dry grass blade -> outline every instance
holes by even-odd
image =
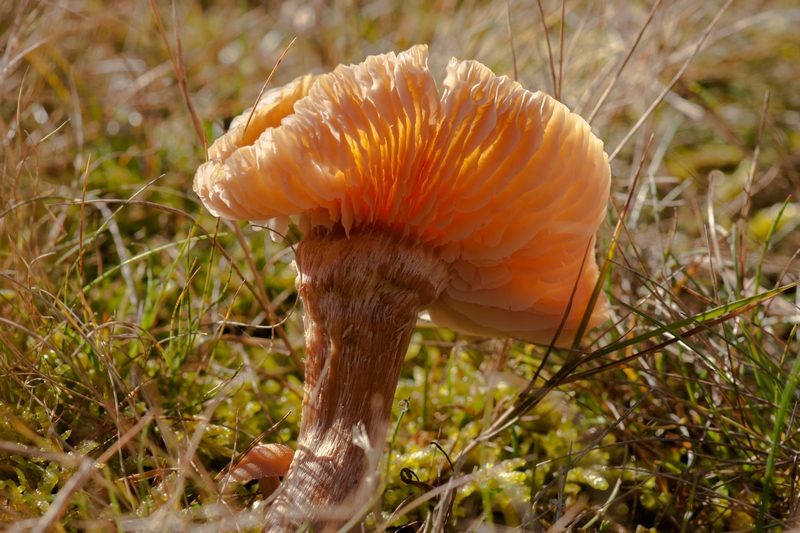
[[[553,89],[553,93],[557,100],[560,99],[557,97],[559,88],[557,82],[553,56],[550,42],[548,29],[546,19],[542,5],[541,0],[537,0],[537,4],[544,33],[548,52],[549,63]]]
[[[753,185],[760,155],[765,127],[769,110],[770,91],[766,90],[764,96],[757,140],[750,168],[744,190],[745,194],[745,201],[742,207],[741,214],[742,218],[748,218],[750,209],[752,203]]]
[[[665,341],[629,356],[600,366],[594,369],[566,377],[573,369],[568,372],[563,372],[563,376],[559,379],[560,383],[567,383],[589,378],[593,376],[624,365],[648,354],[659,352],[670,345],[687,339],[706,331],[713,326],[727,322],[784,292],[800,285],[800,281],[734,303],[721,306],[699,316],[690,318],[671,325],[662,325],[655,331],[659,334],[667,333],[672,337]],[[656,335],[647,333],[621,343],[617,346],[606,347],[589,355],[582,363],[607,355],[624,347],[641,342],[645,336],[649,338]],[[685,327],[694,323],[699,324],[686,332],[680,332],[679,328]],[[562,368],[557,375],[562,373]]]
[[[737,264],[737,289],[741,291],[745,276],[747,233],[746,229],[750,214],[752,199],[752,193],[753,183],[758,164],[769,105],[770,92],[766,91],[764,97],[758,136],[751,164],[744,187],[744,192],[745,198],[741,210],[741,215],[739,226],[737,249],[739,254]]]
[[[761,151],[762,141],[769,109],[770,91],[765,91],[760,123],[758,131],[758,136],[749,173],[748,174],[744,192],[746,196],[746,200],[742,208],[741,215],[744,220],[748,218],[752,202],[752,188],[758,164],[759,156]]]
[[[17,4],[17,11],[14,17],[14,20],[9,30],[10,34],[7,39],[6,45],[4,48],[2,60],[0,60],[0,89],[3,88],[7,75],[15,67],[18,60],[23,56],[18,54],[16,58],[12,59],[11,56],[19,41],[19,35],[21,32],[22,24],[31,2],[30,0],[26,0]],[[31,50],[25,50],[26,53]]]
[[[563,92],[563,81],[564,59],[564,32],[566,23],[565,16],[565,0],[561,0],[561,11],[559,43],[559,60],[558,79],[558,83],[555,96],[557,100],[561,101]]]
[[[273,68],[269,76],[262,87],[256,100],[252,107],[251,111],[245,124],[243,135],[245,135],[248,127],[262,97],[274,75],[286,55],[296,40],[296,38],[294,38],[285,49]]]
[[[615,86],[623,71],[637,47],[645,31],[651,22],[662,0],[656,0],[640,30],[630,47],[626,56],[614,74],[611,80],[592,110],[586,119],[589,124],[591,124],[602,107],[611,91]]]
[[[599,273],[598,278],[587,306],[587,310],[584,314],[575,335],[572,348],[577,350],[586,331],[591,316],[588,310],[593,309],[600,296],[603,284],[611,267],[612,261],[617,249],[621,232],[625,227],[626,221],[629,215],[633,199],[637,190],[642,168],[650,148],[653,138],[651,135],[643,151],[637,168],[634,174],[632,182],[628,190],[626,199],[622,213],[619,213],[613,203],[611,204],[615,211],[618,217],[617,223],[614,230],[609,247]]]
[[[79,227],[79,274],[82,279],[83,273],[83,252],[84,254],[83,241],[84,221],[86,190],[88,179],[89,169],[91,161],[91,153],[87,160],[86,171],[85,171],[81,202],[80,220]]]
[[[178,15],[176,1],[172,0],[173,28],[176,51],[175,57],[170,53],[176,72],[178,82],[193,124],[203,148],[203,153],[207,153],[207,140],[200,121],[191,98],[189,94],[184,66],[183,51],[180,34],[180,28]],[[163,26],[154,5],[155,0],[151,0],[151,5],[158,21],[159,28],[164,39],[165,44],[169,49],[169,43],[163,30]]]
[[[512,61],[514,77],[514,81],[518,81],[518,77],[517,62],[516,53],[514,44],[512,23],[511,16],[511,9],[510,0],[506,0],[507,23],[508,29],[509,43],[512,56]]]
[[[775,417],[775,427],[771,439],[768,458],[764,476],[765,482],[762,491],[757,520],[758,530],[763,527],[770,500],[770,487],[774,478],[777,448],[783,434],[782,427],[790,403],[794,400],[795,406],[792,416],[793,418],[797,411],[796,389],[798,377],[800,373],[800,358],[795,358],[787,381],[782,391],[780,406]],[[794,337],[799,325],[795,324],[788,338]],[[788,356],[789,347],[788,343],[783,357]],[[786,433],[791,429],[791,421],[787,427]]]
[[[185,73],[183,66],[182,49],[180,41],[179,28],[175,1],[172,2],[177,55],[173,54],[166,31],[163,25],[161,18],[154,0],[149,0],[152,11],[154,15],[165,46],[172,62],[183,98],[188,110],[197,136],[203,148],[203,152],[207,153],[207,141],[202,126],[191,99],[188,90]]]
[[[632,362],[648,354],[656,353],[673,344],[703,332],[715,325],[726,322],[790,289],[800,285],[800,281],[742,300],[721,306],[696,316],[685,319],[669,325],[661,325],[656,329],[627,340],[611,344],[584,357],[569,361],[540,388],[527,390],[517,401],[515,405],[511,407],[480,435],[477,440],[489,439],[506,429],[544,398],[548,392],[561,385],[585,379]],[[613,362],[602,365],[592,370],[576,373],[577,368],[589,362],[621,350],[626,347],[663,334],[668,334],[671,338],[656,345]],[[698,324],[688,331],[681,334],[680,328]]]
[[[32,457],[39,458],[73,467],[78,467],[83,463],[83,459],[70,454],[47,451],[43,451],[39,449],[11,442],[0,440],[0,451],[23,457]]]
[[[586,506],[589,498],[588,494],[583,493],[577,501],[570,505],[565,511],[563,515],[548,528],[547,533],[557,533],[565,530],[577,519]]]
[[[590,239],[585,249],[581,264],[576,277],[570,297],[560,323],[547,350],[528,385],[522,395],[523,396],[529,393],[534,389],[537,380],[556,344],[570,313],[572,305],[578,286],[580,278],[586,264],[586,260],[593,251],[591,248],[592,241]],[[587,315],[590,308],[587,308]]]
[[[669,92],[683,75],[690,64],[702,47],[726,9],[732,4],[733,0],[727,0],[717,13],[712,21],[708,26],[695,46],[687,59],[679,70],[646,111],[628,132],[609,156],[609,161],[613,161],[621,151],[630,139],[647,119],[648,119],[655,109],[663,100]]]
[[[281,339],[287,348],[298,370],[304,373],[304,365],[292,344],[280,322],[266,293],[263,282],[252,258],[248,244],[244,237],[238,224],[233,223],[232,226],[236,235],[236,237],[244,252],[247,263],[254,278],[254,284],[258,291],[263,307],[267,313],[267,317],[273,329]]]

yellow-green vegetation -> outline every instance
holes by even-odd
[[[17,531],[258,531],[264,507],[256,485],[224,487],[218,475],[234,457],[272,426],[263,440],[293,444],[301,420],[303,327],[294,286],[293,248],[247,226],[213,219],[190,190],[194,171],[205,157],[203,144],[220,135],[231,118],[252,105],[279,57],[296,37],[272,84],[418,43],[429,43],[432,69],[439,73],[450,56],[476,59],[532,89],[548,91],[588,119],[612,158],[612,201],[596,248],[613,317],[570,352],[505,340],[463,337],[421,321],[404,366],[384,456],[385,488],[357,530],[548,531],[569,527],[597,532],[779,530],[794,527],[800,504],[798,309],[800,226],[800,10],[794,0],[596,2],[465,0],[237,2],[51,1],[10,0],[0,4],[0,529]],[[286,241],[296,244],[302,236],[293,228]]]

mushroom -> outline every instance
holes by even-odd
[[[279,477],[285,476],[288,471],[294,456],[294,451],[286,445],[274,443],[256,445],[250,449],[228,475],[230,480],[240,482],[247,482],[254,479],[258,480],[260,490],[264,499],[268,498],[278,487],[280,483]]]
[[[427,46],[416,46],[405,52],[368,57],[362,64],[340,67],[315,79],[301,78],[284,88],[272,90],[256,112],[282,114],[280,124],[256,130],[254,117],[245,135],[243,118],[209,150],[209,160],[198,169],[193,187],[213,215],[283,228],[293,219],[306,234],[296,249],[297,285],[303,305],[306,347],[305,391],[296,457],[266,517],[265,531],[295,531],[307,523],[317,532],[334,531],[366,507],[376,487],[374,473],[384,444],[394,392],[418,313],[426,308],[434,322],[464,333],[512,337],[535,343],[564,345],[573,341],[599,275],[592,251],[596,231],[604,217],[611,178],[606,153],[586,122],[561,103],[540,92],[533,92],[473,61],[449,61],[441,95],[427,66]],[[602,297],[591,313],[590,327],[604,321],[608,305]]]

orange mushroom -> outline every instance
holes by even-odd
[[[282,444],[270,443],[257,445],[251,448],[228,475],[230,480],[240,482],[246,482],[257,478],[262,496],[266,499],[277,489],[280,483],[279,477],[286,476],[294,456],[294,450]]]
[[[296,457],[267,516],[266,531],[294,531],[307,522],[318,532],[335,530],[362,509],[375,488],[370,475],[383,448],[394,391],[418,312],[427,308],[434,322],[468,334],[507,336],[543,344],[551,344],[572,296],[572,306],[556,343],[563,346],[573,340],[599,274],[592,252],[595,233],[604,217],[611,172],[601,143],[584,120],[547,95],[530,91],[476,62],[450,60],[441,95],[427,66],[427,47],[417,45],[404,53],[372,56],[359,65],[342,66],[313,80],[303,78],[269,94],[273,125],[243,132],[243,120],[209,149],[210,160],[198,169],[194,188],[210,211],[217,216],[283,226],[292,217],[307,233],[297,248],[298,288],[304,307],[306,338],[306,383]],[[605,320],[607,303],[602,298],[591,314],[590,327]]]

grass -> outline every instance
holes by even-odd
[[[583,339],[580,358],[538,347],[512,341],[465,337],[421,322],[400,379],[384,461],[385,488],[361,527],[367,530],[543,531],[571,526],[584,531],[775,531],[794,527],[800,501],[798,481],[798,310],[800,183],[799,9],[790,1],[736,1],[725,10],[703,44],[696,47],[722,6],[722,2],[565,2],[559,2],[453,0],[392,2],[262,3],[207,1],[175,5],[155,1],[163,34],[149,2],[124,0],[111,8],[98,1],[39,3],[20,0],[0,4],[0,163],[0,528],[12,531],[207,530],[258,531],[263,508],[256,486],[232,486],[224,496],[214,478],[238,452],[286,416],[266,440],[292,443],[297,435],[302,388],[303,329],[294,288],[291,247],[203,212],[190,183],[205,153],[197,131],[210,140],[221,134],[228,120],[252,104],[287,44],[296,37],[272,84],[420,42],[430,43],[432,69],[439,73],[450,56],[478,59],[500,74],[515,75],[526,88],[547,90],[590,119],[612,157],[613,197],[596,252],[605,265],[602,288],[612,303],[612,319]],[[197,116],[196,128],[184,97],[184,84]]]

